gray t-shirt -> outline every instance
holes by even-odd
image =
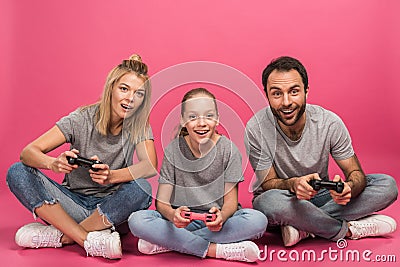
[[[342,160],[352,157],[354,153],[349,133],[342,120],[334,113],[316,105],[307,104],[306,109],[306,123],[302,135],[299,140],[293,141],[284,134],[271,111],[270,107],[267,107],[258,112],[248,121],[246,128],[245,143],[250,162],[254,170],[267,170],[273,165],[279,178],[288,178],[306,175],[313,173],[318,173],[321,179],[328,179],[328,173],[329,155],[336,160]],[[253,185],[254,195],[256,196],[262,192],[260,185],[262,181],[258,181]]]
[[[102,162],[109,165],[110,169],[113,170],[124,168],[133,164],[133,156],[135,149],[135,145],[130,139],[130,134],[123,130],[116,136],[109,134],[106,136],[101,135],[95,128],[95,114],[98,108],[98,104],[84,109],[79,108],[68,115],[60,119],[56,124],[66,138],[66,142],[72,145],[69,147],[79,150],[80,156],[88,158],[97,155]],[[63,185],[72,191],[87,195],[93,195],[97,197],[102,197],[108,195],[117,190],[119,184],[104,185],[100,185],[92,181],[87,168],[80,167],[66,175],[63,181]],[[151,129],[149,129],[149,139],[153,139]]]
[[[160,172],[159,183],[173,185],[173,190],[170,202],[172,206],[176,207],[181,206],[188,206],[191,210],[198,211],[207,211],[214,206],[218,208],[222,208],[225,185],[225,183],[237,183],[243,181],[241,155],[237,147],[228,139],[222,135],[208,154],[201,158],[196,158],[192,153],[187,143],[183,137],[179,137],[173,140],[166,148],[164,152],[164,158]]]

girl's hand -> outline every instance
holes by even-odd
[[[190,225],[190,220],[182,217],[181,215],[181,211],[190,211],[190,209],[189,208],[185,206],[181,206],[174,210],[173,224],[178,228],[185,228],[189,223]]]
[[[93,182],[95,182],[101,185],[107,185],[112,183],[110,177],[111,171],[108,165],[103,163],[101,164],[93,164],[95,165],[91,166],[97,169],[97,171],[93,171],[92,169],[89,169],[89,172]],[[101,160],[96,156],[94,156],[90,158],[93,160]]]
[[[49,168],[51,170],[56,173],[67,173],[67,174],[71,172],[79,166],[75,165],[70,165],[66,157],[68,156],[72,157],[76,157],[79,153],[79,151],[75,149],[70,150],[72,151],[66,151],[62,153],[56,158],[54,160],[51,164]]]
[[[217,216],[215,221],[211,222],[206,222],[206,225],[210,231],[217,232],[221,230],[224,222],[225,220],[221,212],[218,208],[214,207],[212,207],[209,211],[209,213],[213,213]]]

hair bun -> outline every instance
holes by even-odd
[[[141,56],[137,54],[134,54],[130,56],[129,60],[132,60],[142,62],[142,60]]]

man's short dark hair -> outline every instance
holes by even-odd
[[[262,74],[262,84],[264,88],[266,95],[268,95],[267,90],[267,83],[269,75],[275,70],[280,71],[287,72],[293,69],[297,71],[300,75],[306,91],[307,91],[308,85],[308,77],[307,72],[305,68],[300,61],[294,58],[287,56],[283,56],[272,60],[269,65],[265,68]]]

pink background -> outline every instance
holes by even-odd
[[[240,189],[240,200],[245,207],[251,206],[248,184],[253,174],[247,164],[242,142],[243,126],[253,113],[267,104],[262,94],[261,72],[271,59],[283,55],[293,56],[301,60],[308,70],[310,83],[309,103],[315,103],[335,112],[344,120],[350,131],[355,149],[366,173],[378,172],[390,174],[399,180],[400,121],[398,115],[400,92],[397,79],[400,68],[400,4],[397,0],[385,1],[377,0],[297,1],[293,0],[273,1],[134,1],[130,0],[104,1],[3,0],[0,4],[0,83],[0,132],[1,148],[0,173],[0,205],[5,222],[0,227],[0,253],[5,262],[29,266],[40,265],[42,252],[18,249],[12,239],[17,228],[33,219],[8,191],[5,184],[6,171],[11,164],[18,160],[21,148],[55,124],[58,119],[80,106],[94,102],[99,98],[108,70],[133,53],[139,53],[150,68],[150,74],[155,77],[181,63],[196,61],[216,62],[234,70],[243,78],[249,80],[235,86],[228,82],[229,88],[223,82],[207,80],[206,87],[211,89],[223,105],[227,105],[226,117],[221,111],[221,131],[230,136],[243,152],[246,182]],[[157,152],[161,163],[163,145],[171,133],[162,128],[166,121],[174,122],[173,111],[192,84],[177,84],[172,88],[160,82],[153,85],[154,108],[150,117],[156,139]],[[184,264],[196,264],[198,259],[173,253],[151,257],[136,257],[136,248],[126,248],[126,258],[116,263],[122,265],[132,263],[128,258],[141,259],[143,264],[165,264],[165,259],[183,259]],[[400,255],[398,248],[400,243],[397,232],[393,238],[375,241],[377,251]],[[81,248],[74,246],[65,249],[76,262],[102,264],[103,260],[83,258]],[[328,241],[318,240],[301,248],[328,246]],[[399,220],[397,203],[386,211]],[[362,240],[350,244],[366,248],[371,240]],[[52,249],[44,249],[55,260],[59,254]],[[280,241],[266,240],[278,249],[282,248]],[[209,264],[225,264],[225,262],[208,260]],[[197,82],[191,78],[183,77],[184,82]],[[125,243],[134,245],[134,239],[128,239]],[[170,74],[181,77],[182,71]],[[242,127],[231,129],[236,122]],[[205,76],[206,71],[198,73],[199,77]],[[332,175],[338,170],[332,165]],[[227,69],[227,80],[232,79]]]

